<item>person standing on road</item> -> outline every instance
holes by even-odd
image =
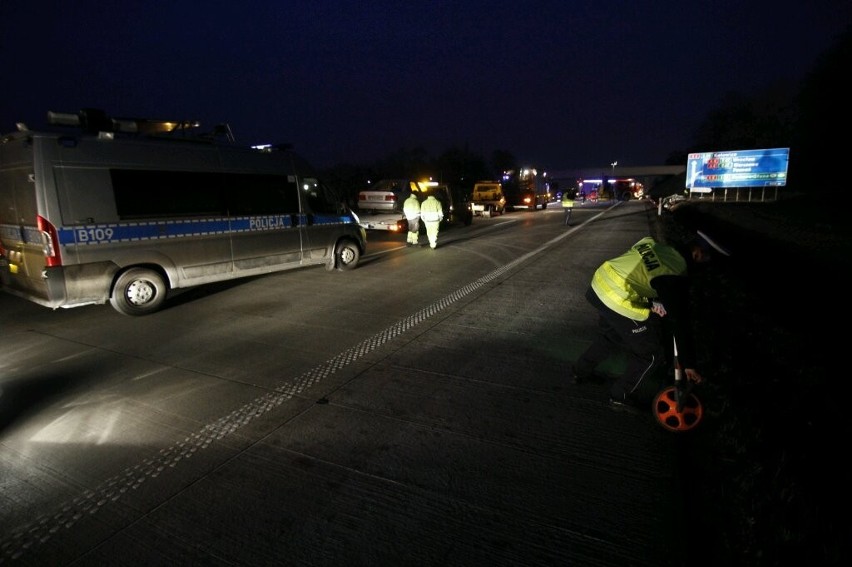
[[[574,188],[570,188],[563,192],[561,200],[564,213],[564,222],[565,226],[569,226],[576,196],[576,191]]]
[[[427,235],[431,249],[436,249],[440,224],[444,217],[442,204],[431,191],[421,205],[421,218],[425,225]]]
[[[642,238],[622,255],[604,262],[595,272],[585,297],[599,312],[599,334],[571,368],[571,378],[575,384],[590,381],[603,381],[594,370],[616,350],[621,350],[627,354],[627,366],[610,387],[610,406],[616,409],[627,409],[645,401],[640,387],[669,361],[670,335],[674,336],[677,344],[678,358],[687,380],[700,384],[704,379],[695,367],[695,349],[690,330],[689,301],[689,269],[709,261],[712,253],[731,255],[704,232],[699,231],[683,250],[657,242],[651,237]]]
[[[416,192],[412,191],[408,198],[404,201],[403,209],[408,225],[407,246],[419,246],[419,241],[420,219],[421,211],[420,202],[417,196]]]

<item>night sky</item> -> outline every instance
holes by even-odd
[[[314,0],[175,1],[0,0],[0,132],[11,132],[20,121],[35,129],[44,124],[47,111],[74,112],[86,107],[102,108],[112,116],[200,120],[206,128],[226,121],[240,143],[289,142],[314,165],[369,164],[402,149],[424,148],[434,156],[451,147],[467,148],[488,158],[494,149],[507,150],[525,164],[552,169],[606,166],[616,159],[620,166],[662,164],[672,151],[688,149],[698,125],[730,90],[749,94],[802,79],[852,19],[849,0],[719,1],[715,2],[599,0],[508,1]]]

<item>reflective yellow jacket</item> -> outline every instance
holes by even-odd
[[[657,292],[652,286],[652,279],[661,276],[687,276],[687,263],[683,256],[673,247],[655,242],[652,237],[644,237],[620,256],[606,261],[595,272],[591,284],[592,288],[601,301],[614,312],[634,320],[643,321],[650,316],[650,301],[658,296]]]
[[[413,192],[403,203],[403,210],[405,215],[408,220],[412,220],[420,217],[420,204],[419,200]]]
[[[425,222],[440,222],[443,218],[443,208],[441,202],[436,199],[433,195],[429,195],[425,201],[421,205],[421,219]]]

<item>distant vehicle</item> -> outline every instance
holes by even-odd
[[[610,181],[610,186],[612,193],[616,199],[620,200],[641,199],[644,195],[644,185],[636,180],[635,178],[622,178],[618,179],[614,179]]]
[[[680,194],[673,194],[663,198],[661,204],[663,208],[667,210],[671,210],[678,204],[688,199],[685,196]]]
[[[506,200],[501,183],[498,181],[479,181],[474,184],[471,197],[471,209],[474,216],[483,216],[488,217],[505,213],[506,204]]]
[[[511,210],[522,208],[533,211],[539,208],[544,209],[551,200],[549,184],[545,181],[543,176],[534,168],[523,168],[516,171],[509,171],[504,174],[503,190],[506,197],[506,209]]]
[[[422,201],[428,192],[433,192],[442,204],[444,211],[443,225],[458,224],[471,225],[473,215],[468,203],[461,193],[453,190],[447,185],[432,181],[417,181],[405,179],[385,179],[377,182],[370,188],[359,192],[358,201],[358,216],[360,225],[367,230],[380,230],[403,233],[408,231],[408,224],[403,211],[403,203],[413,191]]]
[[[106,303],[125,315],[143,315],[161,309],[169,290],[314,265],[341,270],[354,269],[366,248],[366,234],[343,202],[317,178],[305,161],[288,148],[236,146],[227,127],[216,130],[226,138],[193,133],[197,123],[107,117],[102,111],[88,109],[76,114],[48,112],[48,124],[58,130],[31,131],[21,124],[18,132],[0,136],[0,286],[2,290],[54,309]]]

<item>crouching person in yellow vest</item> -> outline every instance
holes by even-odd
[[[703,378],[695,366],[696,358],[689,308],[690,273],[716,255],[729,256],[730,252],[704,232],[699,231],[680,248],[657,242],[651,237],[642,238],[620,256],[605,261],[595,272],[585,297],[598,312],[599,334],[571,368],[572,382],[601,381],[603,377],[596,372],[599,365],[615,353],[626,357],[626,366],[609,387],[610,406],[617,410],[645,404],[648,391],[642,384],[653,378],[656,370],[666,364],[671,343],[667,337],[670,332],[677,339],[678,359],[689,382],[701,383]]]
[[[444,217],[442,204],[431,192],[426,199],[421,203],[420,214],[420,219],[424,222],[430,247],[433,251],[437,246],[437,241],[440,224]]]

